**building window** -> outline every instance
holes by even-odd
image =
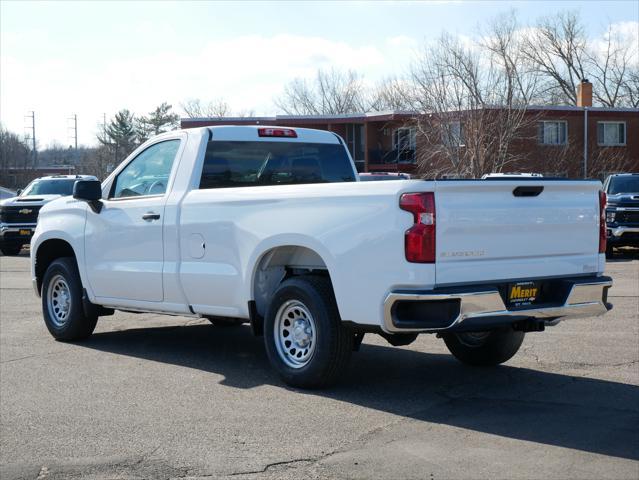
[[[442,129],[442,143],[447,146],[452,147],[464,146],[463,131],[462,125],[460,121],[453,121],[455,122],[450,122],[444,125]]]
[[[416,128],[397,128],[393,133],[393,148],[400,151],[411,150],[415,150],[416,146]]]
[[[346,141],[348,149],[355,163],[359,161],[363,162],[365,158],[364,145],[364,125],[360,124],[346,124]]]
[[[626,145],[626,122],[597,122],[597,143],[601,146],[622,146]]]
[[[539,143],[545,145],[565,145],[567,142],[567,121],[543,121],[539,123]]]

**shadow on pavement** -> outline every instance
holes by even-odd
[[[606,261],[609,263],[627,262],[639,259],[639,248],[620,248],[615,250],[614,254],[611,258],[607,258]]]
[[[624,458],[639,460],[639,387],[610,381],[577,377],[508,366],[486,369],[466,367],[447,355],[422,353],[405,349],[364,344],[359,353],[354,353],[350,368],[342,382],[332,389],[310,392],[315,395],[366,407],[421,421],[458,427],[500,436]],[[207,325],[137,329],[95,334],[81,345],[88,348],[191,368],[224,376],[223,384],[244,389],[266,384],[276,385],[287,389],[268,365],[261,338],[253,337],[248,327],[218,328]]]

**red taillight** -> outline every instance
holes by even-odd
[[[280,137],[297,138],[297,134],[296,134],[295,130],[286,128],[258,128],[258,137]]]
[[[606,233],[606,207],[607,197],[605,191],[599,191],[599,211],[600,215],[599,226],[599,253],[605,253],[606,251],[607,236]]]
[[[415,263],[435,263],[435,238],[436,226],[434,193],[429,192],[427,193],[413,193],[403,194],[400,198],[400,208],[413,214],[414,225],[405,232],[405,255],[407,261]]]

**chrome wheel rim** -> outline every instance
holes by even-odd
[[[61,327],[65,325],[68,319],[71,308],[71,295],[69,286],[63,276],[59,275],[55,275],[50,281],[47,293],[47,304],[50,318],[56,327]]]
[[[468,332],[458,333],[457,336],[460,342],[465,345],[469,347],[478,347],[484,344],[491,332],[487,331],[482,332]]]
[[[276,315],[274,326],[274,335],[276,348],[279,355],[286,365],[292,368],[301,368],[308,364],[311,359],[315,349],[317,334],[316,326],[313,318],[308,308],[301,302],[297,300],[289,300],[280,306]]]

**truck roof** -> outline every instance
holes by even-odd
[[[52,175],[40,177],[34,180],[56,180],[77,179],[97,179],[95,176],[91,175],[61,175],[55,174],[57,175]]]
[[[263,125],[224,125],[220,126],[201,127],[202,130],[208,130],[213,141],[263,141],[286,142],[318,143],[341,144],[341,139],[336,133],[328,131],[294,127]]]

